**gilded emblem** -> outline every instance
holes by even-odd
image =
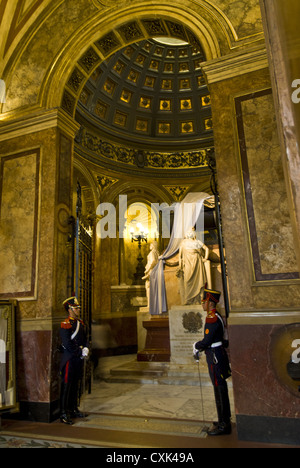
[[[198,333],[201,329],[203,325],[202,317],[200,313],[196,313],[191,311],[192,312],[186,313],[183,316],[183,317],[182,321],[184,329],[191,333]]]

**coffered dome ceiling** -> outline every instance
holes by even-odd
[[[163,37],[145,40],[131,44],[120,50],[101,63],[86,83],[79,100],[76,113],[76,119],[81,125],[81,132],[90,132],[91,140],[97,138],[136,149],[158,151],[189,151],[212,148],[213,138],[210,97],[201,68],[201,62],[206,60],[198,43],[192,45],[182,40]],[[76,139],[82,142],[82,138]]]

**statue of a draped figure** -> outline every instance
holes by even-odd
[[[211,287],[210,262],[208,259],[209,255],[209,249],[204,243],[196,239],[196,233],[194,229],[190,229],[186,234],[180,245],[179,254],[179,268],[177,273],[180,283],[180,289],[182,305],[201,304],[201,301],[204,288],[207,283],[207,288]]]
[[[159,256],[158,245],[156,241],[153,241],[150,245],[150,251],[147,257],[147,264],[145,268],[145,276],[141,279],[145,280],[146,293],[148,302],[148,307],[150,303],[150,275],[154,267],[157,265]]]

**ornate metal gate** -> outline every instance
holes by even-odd
[[[88,327],[88,335],[90,344],[92,340],[91,332],[92,318],[92,265],[93,253],[92,232],[82,223],[82,212],[81,187],[78,182],[77,189],[76,220],[75,221],[74,257],[75,255],[73,282],[76,295],[81,305],[81,318]],[[85,363],[84,370],[84,379],[82,383],[81,394],[87,390],[91,393],[92,372],[91,359]]]
[[[88,325],[89,329],[89,333],[91,334],[91,321],[92,299],[92,237],[90,233],[84,226],[80,224],[79,229],[79,246],[78,273],[78,298],[81,305],[82,311],[82,320]]]

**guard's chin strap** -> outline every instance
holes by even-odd
[[[210,293],[207,293],[206,304],[207,302],[207,313],[211,312],[209,310],[209,302],[213,302],[216,306],[217,303],[214,298]]]

